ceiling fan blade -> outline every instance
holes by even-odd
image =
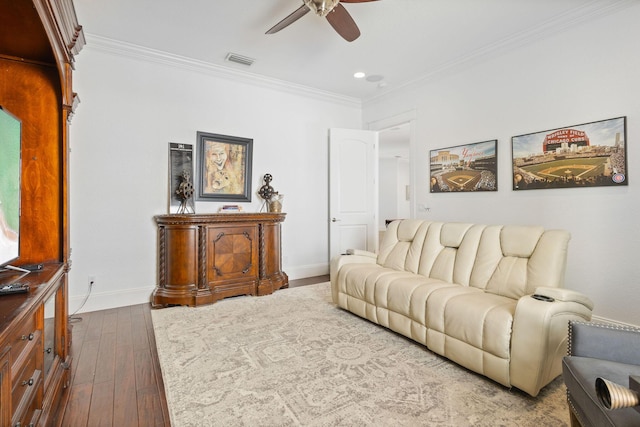
[[[277,32],[290,25],[308,13],[310,10],[307,6],[303,4],[303,5],[274,26],[264,34],[272,34]]]
[[[341,0],[341,3],[361,3],[375,1],[379,1],[377,0]]]
[[[336,32],[346,40],[352,42],[360,36],[360,32],[358,27],[352,17],[342,5],[339,2],[334,9],[326,16],[327,19]]]

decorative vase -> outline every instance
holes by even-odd
[[[269,199],[268,206],[268,211],[271,212],[276,213],[280,213],[282,210],[282,200],[284,197],[284,195],[276,194]]]

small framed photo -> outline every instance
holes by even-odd
[[[430,151],[430,193],[447,192],[464,192],[497,191],[497,139],[487,141],[439,149]]]
[[[211,201],[226,201],[251,202],[251,180],[253,139],[201,132],[197,132],[198,154],[198,200]]]
[[[605,186],[628,186],[628,178],[626,148],[626,117],[616,118],[576,125],[512,137],[513,179],[513,190],[592,187]]]

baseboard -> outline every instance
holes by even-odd
[[[146,303],[150,302],[154,287],[145,287],[109,292],[91,293],[84,304],[82,304],[87,295],[73,296],[69,298],[69,313],[79,313],[96,311]],[[316,264],[296,267],[285,267],[284,270],[287,274],[290,280],[293,280],[324,275],[329,274],[329,268],[328,264]]]
[[[611,324],[622,327],[625,327],[640,328],[640,325],[636,325],[606,318],[598,316],[592,316],[592,317],[591,321],[595,323],[604,323]]]
[[[79,296],[73,296],[69,298],[69,313],[79,313],[96,311],[146,303],[150,302],[152,293],[154,289],[153,287],[147,287],[143,288],[138,288],[109,292],[91,293],[84,304],[82,304],[87,295]]]
[[[284,272],[288,275],[289,280],[293,280],[305,278],[312,277],[320,276],[329,274],[329,264],[319,264],[309,265],[294,267],[293,266],[283,267]]]

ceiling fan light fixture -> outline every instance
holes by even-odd
[[[315,12],[318,16],[325,17],[328,13],[332,11],[341,0],[304,0],[305,5],[312,11]]]

